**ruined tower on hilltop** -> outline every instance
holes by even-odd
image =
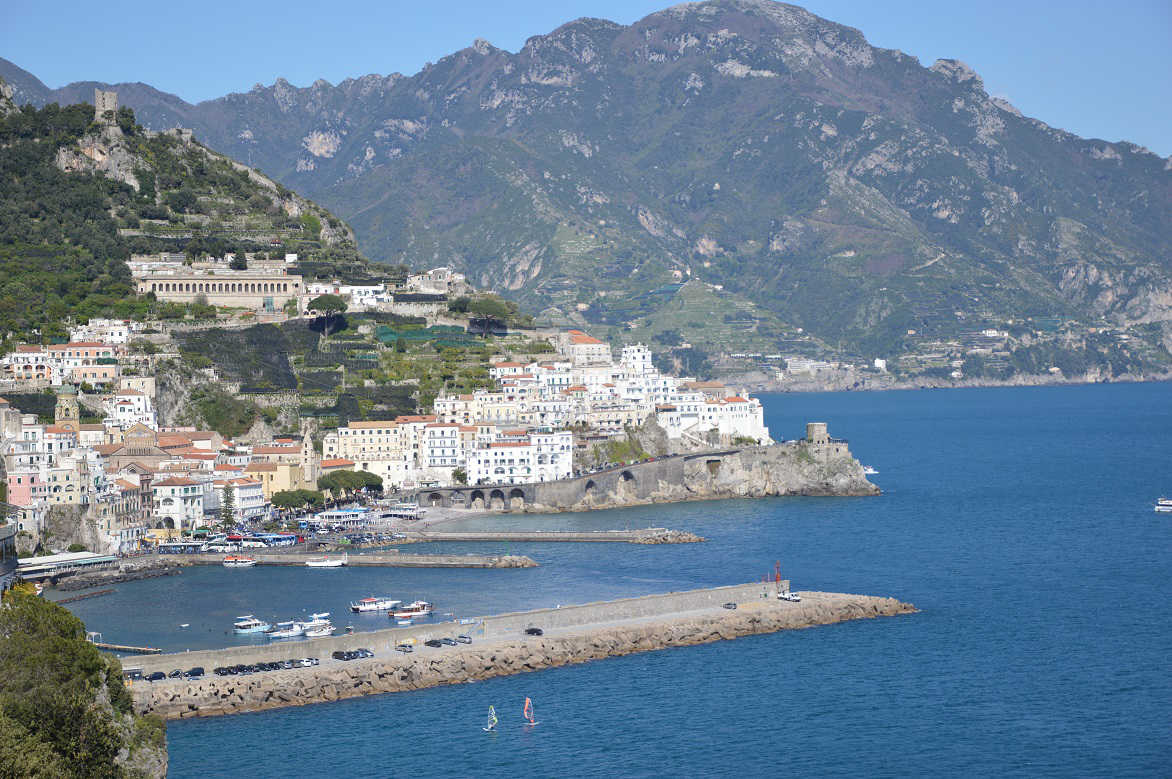
[[[117,107],[117,93],[114,91],[106,91],[95,88],[94,93],[95,122],[106,124],[114,124]]]

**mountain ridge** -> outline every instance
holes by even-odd
[[[532,306],[641,334],[659,333],[681,282],[699,280],[726,297],[720,308],[747,312],[753,323],[746,335],[776,345],[798,329],[859,355],[907,349],[911,331],[949,337],[972,324],[1057,316],[1129,326],[1172,320],[1172,279],[1168,235],[1172,163],[1132,143],[1084,139],[1027,116],[985,92],[980,76],[960,61],[940,59],[927,68],[909,54],[871,46],[860,32],[788,5],[752,0],[675,5],[627,26],[586,17],[529,39],[515,55],[478,40],[411,75],[367,76],[298,88],[286,81],[194,105],[160,105],[157,120],[178,112],[211,147],[261,167],[295,190],[306,192],[352,222],[367,253],[385,260],[457,265],[481,286],[495,286]],[[689,327],[686,337],[703,336],[704,327]]]

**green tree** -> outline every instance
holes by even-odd
[[[344,299],[339,296],[330,294],[324,294],[312,299],[306,309],[313,312],[322,320],[323,334],[328,337],[331,323],[337,315],[345,312],[347,305]]]
[[[247,270],[248,267],[247,260],[243,252],[236,252],[229,264],[229,269],[237,271],[242,271]]]
[[[235,489],[230,486],[225,486],[221,491],[221,504],[219,512],[220,522],[223,529],[228,530],[232,529],[235,525],[236,521],[235,514]]]
[[[466,485],[468,482],[468,476],[466,470],[461,467],[452,470],[452,477],[455,482],[462,485]]]

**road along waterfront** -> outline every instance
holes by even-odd
[[[448,622],[257,648],[240,647],[150,657],[132,665],[146,674],[200,665],[208,671],[217,666],[272,661],[297,656],[320,657],[320,666],[236,676],[222,676],[134,683],[131,690],[137,710],[171,719],[217,716],[479,680],[654,650],[858,619],[912,613],[915,607],[891,598],[836,593],[804,592],[800,603],[777,600],[777,585],[759,582],[485,617],[462,623]],[[363,647],[374,650],[374,658],[340,662],[329,657],[333,651]],[[452,637],[467,634],[474,643],[432,648],[423,644],[427,639]],[[415,651],[406,654],[395,651],[395,646],[413,639]],[[527,635],[528,628],[540,628],[543,635]],[[780,591],[788,591],[788,582],[780,582]]]

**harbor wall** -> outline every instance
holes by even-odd
[[[761,597],[761,584],[716,589],[711,597],[692,598],[692,593],[673,593],[684,598],[651,597],[646,608],[636,607],[627,612],[654,612],[655,616],[616,622],[615,603],[585,605],[595,609],[610,606],[599,623],[552,629],[540,637],[509,630],[507,637],[474,639],[474,644],[434,648],[418,647],[412,655],[383,650],[361,636],[354,646],[366,646],[377,652],[375,658],[345,662],[323,659],[319,666],[248,675],[132,684],[131,690],[137,711],[172,719],[224,715],[473,681],[677,646],[687,646],[757,634],[915,612],[914,606],[890,598],[832,593],[803,593],[801,604]],[[733,611],[712,604],[727,598],[739,604]],[[282,658],[307,654],[287,645]],[[500,615],[502,620],[526,620],[533,612],[522,615]],[[689,608],[682,612],[659,614],[661,608]]]

